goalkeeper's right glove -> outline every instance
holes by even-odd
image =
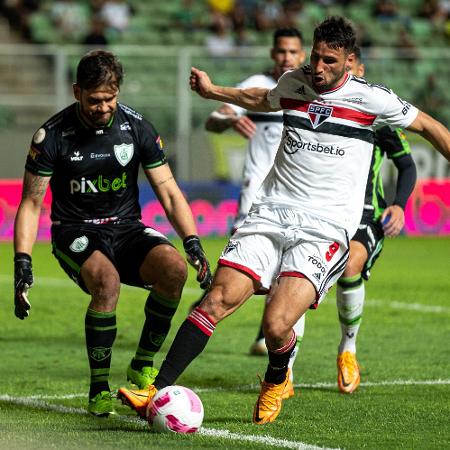
[[[25,253],[16,253],[14,257],[14,290],[15,316],[22,320],[28,316],[31,305],[30,304],[27,296],[28,290],[33,284],[32,261],[31,256]]]

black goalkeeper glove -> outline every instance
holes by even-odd
[[[22,320],[29,315],[29,310],[31,306],[28,300],[27,295],[28,290],[33,284],[32,261],[31,256],[25,253],[16,253],[14,257],[14,286],[15,294],[14,292],[15,316]]]
[[[184,238],[183,243],[184,249],[187,255],[187,259],[190,264],[197,270],[197,281],[199,282],[202,289],[209,289],[212,279],[209,263],[207,259],[198,236],[192,235]]]

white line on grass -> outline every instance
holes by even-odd
[[[302,450],[340,450],[335,449],[311,445],[296,441],[291,441],[283,439],[278,439],[270,436],[262,435],[248,435],[230,432],[229,430],[224,430],[209,428],[201,428],[198,433],[210,437],[227,439],[233,441],[243,441],[262,444],[275,447]],[[76,408],[53,404],[37,399],[36,396],[30,397],[19,397],[11,396],[7,395],[0,395],[0,401],[47,411],[53,411],[57,413],[84,415],[88,415],[87,411],[82,408]],[[113,416],[114,420],[118,420],[123,422],[136,424],[145,429],[147,428],[147,423],[141,419],[125,416]],[[61,396],[58,398],[69,398],[66,396]],[[56,399],[56,396],[51,397]]]
[[[450,379],[437,379],[435,380],[388,380],[376,382],[363,382],[359,385],[362,387],[395,386],[404,386],[427,385],[431,386],[440,385],[450,385]],[[212,388],[203,388],[191,387],[196,393],[212,392],[243,391],[258,391],[260,386],[256,384],[235,386],[231,388],[214,387]],[[27,396],[26,398],[30,400],[59,400],[72,399],[86,397],[87,393],[72,393],[74,394],[52,395],[43,395],[43,394]],[[313,389],[328,388],[337,389],[337,386],[335,382],[319,382],[315,383],[300,383],[294,384],[294,387],[301,388]]]
[[[365,302],[365,306],[387,307],[387,308],[404,310],[415,311],[423,313],[450,313],[450,308],[442,306],[427,305],[418,303],[401,302],[388,300],[376,299],[369,299]],[[35,279],[35,285],[39,286],[40,285],[53,286],[57,287],[60,286],[67,287],[71,286],[76,288],[76,284],[72,280],[68,279],[53,277],[39,277]],[[196,294],[200,295],[202,291],[198,288],[191,288],[187,287],[182,291],[189,294]],[[5,274],[0,274],[0,282],[8,282],[12,280],[12,277]],[[122,289],[138,289],[140,288],[131,287],[126,285],[122,285]]]
[[[447,308],[442,306],[426,305],[418,303],[411,303],[394,301],[375,299],[369,299],[365,302],[365,306],[385,306],[389,307],[393,309],[398,309],[431,313],[446,313],[450,312],[450,308]]]

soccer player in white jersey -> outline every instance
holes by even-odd
[[[283,390],[289,378],[288,362],[297,340],[292,327],[309,307],[317,307],[327,291],[342,274],[348,259],[349,239],[356,232],[362,214],[365,188],[372,154],[374,129],[383,125],[406,128],[422,135],[450,161],[450,133],[442,124],[398,97],[385,87],[372,85],[347,73],[354,57],[355,35],[351,23],[340,17],[330,17],[315,28],[310,66],[285,73],[274,89],[221,87],[213,84],[205,72],[192,67],[190,81],[191,88],[204,98],[230,103],[255,111],[284,111],[284,127],[283,136],[272,168],[261,187],[245,222],[232,237],[222,253],[211,289],[200,305],[191,312],[180,328],[155,380],[147,394],[121,388],[118,395],[142,415],[157,390],[174,383],[190,362],[202,352],[218,323],[232,313],[256,291],[276,283],[272,298],[264,312],[264,332],[269,353],[269,361],[252,417],[255,424],[273,422],[281,410]]]
[[[222,104],[214,111],[209,116],[205,126],[208,131],[219,133],[231,128],[249,141],[243,169],[243,177],[239,199],[238,212],[233,225],[233,230],[237,229],[244,221],[254,200],[259,187],[271,168],[279,145],[283,128],[283,115],[281,111],[273,112],[253,112],[232,104]],[[237,87],[242,88],[261,86],[270,89],[275,87],[279,78],[286,72],[298,68],[305,60],[305,52],[303,48],[303,39],[300,31],[294,28],[278,28],[273,35],[273,46],[270,51],[270,56],[273,61],[273,66],[270,71],[253,75],[238,84]],[[257,355],[268,355],[261,323],[255,342],[250,346],[250,354]],[[286,388],[285,398],[295,395],[291,380]],[[303,334],[303,320],[296,327],[297,336]],[[192,307],[198,306],[203,297],[192,305]]]

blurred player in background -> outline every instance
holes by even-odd
[[[257,191],[272,166],[280,141],[283,128],[283,115],[281,111],[268,113],[262,112],[255,113],[231,104],[223,104],[210,115],[206,123],[206,129],[211,132],[220,133],[231,128],[249,141],[243,169],[243,178],[239,200],[238,211],[233,227],[233,232],[243,223],[256,196]],[[280,76],[289,70],[295,69],[305,62],[305,52],[303,48],[303,39],[301,33],[296,28],[278,28],[273,35],[273,47],[270,52],[270,56],[274,64],[270,72],[253,75],[238,84],[237,88],[243,88],[261,86],[271,89],[275,87]],[[257,337],[250,349],[250,353],[254,355],[268,355],[261,324]],[[291,379],[286,390],[286,397],[294,395],[291,370]],[[303,335],[303,318],[296,328],[297,336]],[[203,297],[192,305],[192,308],[199,305]]]
[[[231,238],[223,251],[209,292],[200,305],[192,311],[180,328],[155,380],[147,395],[124,388],[119,389],[119,396],[142,415],[157,390],[174,383],[187,367],[203,350],[219,322],[232,313],[259,289],[276,285],[264,314],[264,334],[269,352],[267,368],[253,412],[253,423],[258,424],[273,422],[281,411],[283,393],[289,378],[289,360],[296,343],[294,325],[309,307],[316,308],[328,290],[342,275],[348,261],[351,236],[357,231],[363,213],[364,193],[371,162],[375,130],[383,125],[406,128],[418,133],[430,141],[450,161],[450,133],[443,125],[400,98],[384,86],[374,85],[349,74],[354,55],[355,33],[350,23],[342,17],[330,17],[315,28],[310,66],[287,72],[280,78],[275,89],[259,88],[241,89],[214,85],[205,72],[192,67],[190,81],[191,88],[204,98],[235,104],[250,110],[266,112],[284,110],[282,139],[272,168],[263,183],[244,223]]]
[[[197,278],[203,288],[209,287],[211,276],[208,263],[200,243],[191,211],[168,166],[161,139],[152,124],[131,108],[117,101],[123,74],[122,65],[113,54],[99,49],[85,55],[79,62],[76,82],[73,87],[76,102],[49,119],[34,135],[26,162],[22,198],[16,217],[14,242],[15,252],[15,315],[22,320],[29,315],[30,305],[26,293],[33,283],[31,254],[38,230],[41,204],[49,183],[52,191],[52,239],[53,253],[64,270],[91,298],[85,318],[86,341],[90,370],[89,413],[98,416],[107,416],[115,412],[108,382],[110,369],[112,348],[117,332],[115,312],[121,283],[151,289],[145,307],[145,321],[137,350],[127,370],[127,378],[141,389],[152,383],[157,372],[153,365],[153,357],[160,348],[169,331],[171,320],[178,306],[187,275],[186,262],[165,236],[142,223],[137,180],[140,164],[177,234],[182,238],[188,261],[198,269]]]
[[[416,180],[416,167],[412,157],[410,147],[401,129],[392,130],[386,126],[375,132],[375,142],[365,194],[363,214],[361,222],[350,243],[350,249],[349,260],[343,274],[337,283],[337,301],[338,315],[341,327],[341,339],[338,349],[337,365],[339,390],[344,393],[352,393],[358,386],[360,382],[359,366],[356,357],[356,341],[362,318],[363,307],[365,298],[365,288],[363,279],[367,281],[370,276],[370,270],[382,251],[385,236],[394,237],[398,235],[403,228],[405,221],[404,210],[408,199],[414,188]],[[383,182],[381,176],[381,167],[385,156],[391,159],[398,171],[395,196],[391,205],[387,206],[384,196]],[[357,77],[364,77],[365,66],[361,61],[361,51],[356,47],[354,60],[350,71]]]
[[[337,367],[339,390],[343,393],[352,393],[359,386],[360,380],[359,365],[356,358],[356,340],[361,322],[365,295],[365,288],[363,279],[367,281],[370,276],[370,271],[382,250],[385,236],[396,237],[405,225],[404,210],[408,199],[414,188],[416,180],[416,169],[409,144],[401,129],[392,130],[386,125],[375,132],[375,143],[366,187],[362,220],[350,243],[349,260],[342,276],[337,282],[337,302],[338,316],[341,327],[341,341],[338,348]],[[381,167],[385,157],[392,160],[398,172],[395,196],[391,205],[387,207],[381,175]],[[360,78],[364,77],[365,67],[361,60],[361,50],[356,46],[354,52],[355,56],[351,64],[350,70],[352,74]],[[303,338],[304,323],[302,327],[296,327],[298,341]],[[290,364],[294,362],[298,352],[292,352]]]

